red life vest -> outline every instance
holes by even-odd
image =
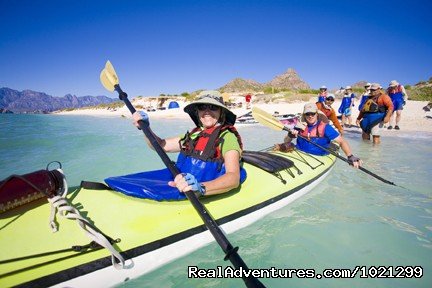
[[[236,137],[241,149],[243,148],[241,137],[235,127],[231,125],[224,125],[202,130],[202,128],[198,127],[194,128],[191,132],[187,132],[184,138],[181,139],[180,142],[181,153],[205,161],[219,161],[223,162],[223,156],[221,152],[220,144],[224,145],[223,144],[223,137],[221,137],[222,133],[227,130],[233,133]],[[201,131],[197,136],[192,139],[192,135],[199,131]]]
[[[389,96],[399,93],[403,93],[402,87],[399,83],[399,85],[393,88],[394,87],[389,87],[387,90],[387,91],[389,95]]]
[[[321,121],[319,121],[317,125],[313,126],[309,132],[309,126],[306,126],[306,128],[300,132],[300,135],[309,139],[309,140],[312,138],[320,138],[324,137],[324,131],[327,124]]]

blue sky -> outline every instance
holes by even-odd
[[[163,93],[171,94],[194,91],[198,89],[217,89],[236,77],[265,82],[293,67],[302,78],[314,88],[324,85],[331,88],[349,85],[361,80],[380,83],[385,87],[393,78],[404,84],[414,84],[432,76],[432,1],[308,1],[304,0],[268,1],[118,1],[77,1],[41,1],[0,0],[0,86],[20,90],[29,89],[60,97],[66,94],[116,96],[104,90],[99,81],[99,74],[108,58],[112,62],[118,74],[122,88],[132,97],[139,95],[154,96]]]

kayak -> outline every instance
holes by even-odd
[[[105,287],[112,286],[143,275],[214,241],[214,239],[189,201],[167,201],[159,202],[154,200],[134,198],[112,190],[98,187],[94,189],[77,187],[70,188],[65,198],[81,215],[112,241],[112,245],[125,260],[124,266],[113,265],[110,251],[102,248],[95,248],[89,245],[90,240],[76,220],[57,216],[58,231],[53,233],[49,226],[50,204],[43,198],[9,210],[0,214],[0,287],[18,286],[23,287],[87,287],[90,282],[92,287]],[[238,189],[219,195],[199,198],[224,232],[228,234],[247,226],[268,214],[287,205],[310,191],[329,174],[337,158],[333,155],[315,156],[295,150],[289,153],[244,151],[243,157],[247,178]]]
[[[295,126],[299,120],[300,116],[299,115],[289,114],[280,114],[277,112],[275,112],[274,117],[283,124],[289,126]],[[250,112],[238,117],[236,120],[235,125],[244,124],[258,124],[259,122],[252,116],[252,112]]]

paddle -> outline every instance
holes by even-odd
[[[189,191],[184,193],[201,218],[204,223],[226,255],[224,260],[229,260],[238,271],[240,269],[244,271],[241,275],[244,282],[247,287],[265,287],[257,278],[253,277],[251,272],[243,260],[237,252],[239,247],[233,247],[216,222],[205,207],[199,200],[193,191]],[[120,100],[124,101],[129,110],[132,114],[136,112],[136,110],[128,99],[126,93],[122,91],[119,85],[119,81],[116,73],[110,61],[107,61],[105,68],[102,71],[100,75],[100,79],[103,86],[112,93],[114,90],[118,92]],[[148,123],[141,120],[138,123],[141,129],[159,156],[171,173],[173,177],[181,173],[165,152],[156,139],[149,127]]]
[[[290,129],[286,127],[280,122],[272,116],[272,115],[257,107],[253,107],[252,112],[253,116],[257,121],[266,126],[275,130],[280,131],[284,130],[286,131],[290,131]],[[320,145],[313,142],[299,134],[298,133],[297,137],[301,138],[312,144],[344,161],[351,164],[351,161],[330,150],[325,148]],[[362,171],[366,173],[387,184],[398,186],[398,185],[379,176],[360,166],[361,167],[357,167]]]

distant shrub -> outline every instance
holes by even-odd
[[[432,101],[432,86],[422,86],[424,87],[419,87],[408,89],[407,88],[407,93],[409,97],[410,100],[425,101]]]
[[[303,94],[318,94],[319,92],[319,90],[311,89],[302,89],[298,90],[298,93]]]

